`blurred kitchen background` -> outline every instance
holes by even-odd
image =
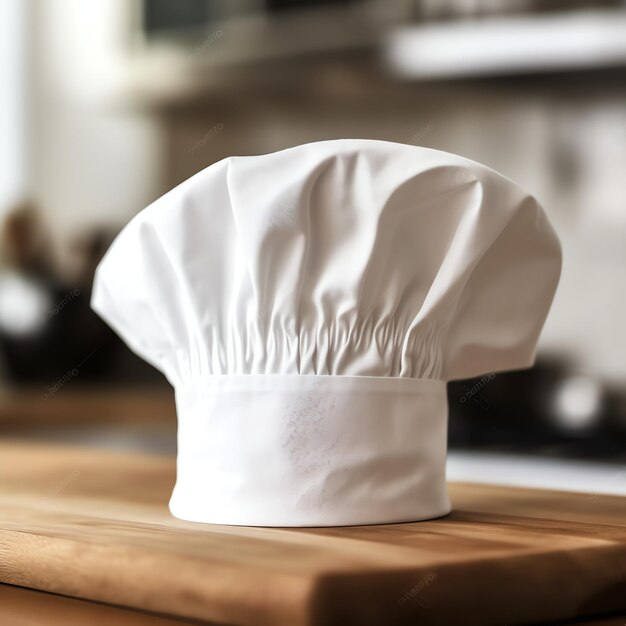
[[[626,2],[594,0],[166,0],[2,0],[0,16],[0,436],[52,440],[168,453],[176,451],[173,395],[163,377],[131,354],[88,308],[94,266],[118,230],[152,200],[197,171],[226,156],[265,153],[305,142],[342,137],[376,138],[455,152],[493,167],[531,191],[544,204],[565,250],[562,278],[533,369],[450,384],[450,478],[576,489],[595,495],[626,492]]]

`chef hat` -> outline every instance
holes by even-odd
[[[187,520],[231,524],[279,526],[327,526],[409,521],[442,516],[450,511],[445,482],[447,423],[446,381],[532,365],[536,343],[556,287],[560,270],[560,247],[541,207],[534,198],[489,168],[457,156],[425,148],[368,140],[341,140],[307,144],[268,155],[227,158],[199,172],[138,214],[116,239],[97,270],[92,305],[136,353],[162,371],[175,388],[179,424],[177,482],[169,505],[174,515]]]

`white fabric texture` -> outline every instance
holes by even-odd
[[[429,149],[370,140],[341,140],[309,144],[262,156],[228,158],[201,171],[138,214],[116,239],[97,270],[92,305],[134,351],[161,370],[176,388],[179,423],[178,483],[172,502],[173,513],[188,520],[245,524],[320,525],[402,521],[444,514],[449,508],[445,494],[445,385],[439,385],[437,406],[429,409],[443,424],[443,435],[424,414],[429,403],[412,391],[427,379],[439,382],[532,365],[537,339],[550,306],[560,271],[560,246],[537,201],[495,171],[461,157]],[[299,413],[285,392],[318,396],[323,404],[339,383],[342,410],[320,421],[304,457],[345,432],[359,432],[358,441],[342,436],[353,448],[339,448],[322,463],[314,463],[307,481],[279,441],[289,436],[298,420],[286,419],[284,411]],[[412,496],[408,510],[398,474],[381,469],[380,481],[370,481],[373,471],[395,457]],[[397,454],[373,424],[395,427]],[[263,467],[261,450],[281,458],[272,469]],[[424,464],[439,468],[427,489],[419,476],[430,475]],[[437,462],[422,448],[431,434]],[[379,382],[385,381],[385,401],[395,409],[385,412]],[[410,450],[422,471],[405,462]],[[214,440],[228,442],[217,456]],[[239,463],[227,463],[234,454]]]
[[[410,521],[416,519],[416,504],[419,518],[437,517],[451,509],[444,482],[447,421],[445,382],[433,380],[355,377],[349,376],[238,375],[200,379],[175,391],[180,418],[176,484],[170,504],[172,514],[187,520],[213,523],[273,526],[319,526]]]

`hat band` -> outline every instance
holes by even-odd
[[[227,375],[199,378],[175,389],[179,423],[178,436],[177,481],[169,506],[174,516],[187,520],[221,524],[272,526],[335,526],[413,521],[445,515],[451,510],[445,486],[445,464],[447,437],[447,401],[445,381],[424,379],[298,375]]]

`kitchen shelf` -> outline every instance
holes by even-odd
[[[405,79],[436,80],[488,77],[622,67],[626,66],[626,11],[621,10],[561,12],[553,14],[521,15],[430,23],[404,27],[392,32],[388,38],[385,50],[387,65],[394,74]]]

